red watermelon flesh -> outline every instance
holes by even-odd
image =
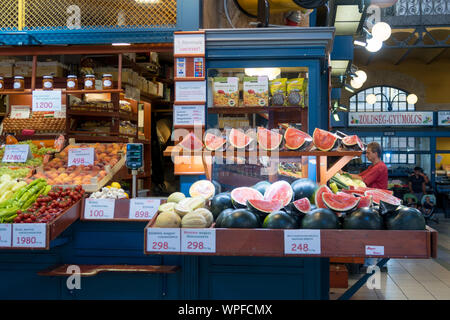
[[[364,196],[364,192],[366,191],[359,191],[351,189],[342,189],[342,192],[350,195],[359,196]]]
[[[314,198],[315,204],[317,207],[318,208],[328,209],[323,200],[322,195],[324,193],[334,193],[325,185],[321,185],[316,191],[314,195]]]
[[[246,207],[247,201],[250,200],[264,200],[264,196],[257,190],[249,187],[238,187],[240,188],[236,188],[231,191],[231,196],[232,202],[235,207]]]
[[[265,128],[261,127],[258,127],[257,132],[257,139],[259,146],[265,150],[274,150],[278,148],[282,141],[283,137],[283,136],[276,131],[274,130],[269,130]]]
[[[323,193],[322,198],[326,206],[330,209],[336,211],[343,212],[348,211],[354,208],[359,204],[360,200],[360,198],[354,197],[349,197],[347,194],[341,195],[330,193]]]
[[[283,204],[281,200],[260,200],[255,199],[251,200],[248,200],[247,204],[257,210],[266,213],[270,213],[275,212],[279,210],[283,207]]]
[[[309,200],[306,196],[305,198],[300,199],[293,202],[294,207],[299,211],[303,213],[308,213],[311,209],[311,205]]]
[[[209,133],[208,132],[205,136],[205,145],[208,150],[215,151],[219,149],[226,143],[226,139],[222,138],[224,137],[217,136],[213,134]]]
[[[265,200],[282,200],[284,208],[286,206],[292,201],[294,193],[293,190],[291,186],[288,182],[281,180],[270,185],[266,190],[264,197]]]
[[[360,197],[360,201],[357,207],[358,208],[367,207],[371,207],[373,203],[372,198],[372,196],[368,195],[370,196],[366,196]]]
[[[347,146],[353,146],[357,144],[359,139],[357,135],[350,135],[352,136],[347,136],[342,139],[343,144],[345,144]]]
[[[381,191],[387,193],[391,195],[393,195],[393,191],[392,190],[382,189],[373,188],[363,187],[357,187],[353,189],[352,188],[354,187],[351,187],[350,191],[352,191],[354,193],[362,194],[366,192],[366,191],[373,190]]]
[[[203,149],[203,145],[202,141],[195,136],[195,134],[191,132],[186,136],[183,139],[179,144],[182,148],[189,151],[193,150],[194,151],[202,150]]]
[[[296,150],[300,148],[304,145],[306,141],[312,141],[312,138],[307,134],[295,128],[290,127],[286,130],[284,136],[286,149],[287,148],[291,150]]]
[[[394,205],[399,205],[403,202],[398,198],[381,190],[373,189],[375,190],[368,190],[365,192],[365,196],[372,196],[372,201],[377,204],[379,204],[381,199],[384,202]]]
[[[249,145],[252,141],[253,139],[245,134],[244,132],[238,129],[237,129],[232,128],[230,132],[228,138],[231,145],[236,148],[244,148]]]
[[[314,144],[319,150],[324,151],[328,151],[332,149],[335,145],[338,138],[332,133],[318,128],[314,129],[313,138]]]

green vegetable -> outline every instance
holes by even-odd
[[[10,207],[12,208],[8,208],[0,210],[0,217],[5,218],[7,218],[17,213],[17,209],[18,210],[20,209],[17,207]]]
[[[43,193],[44,196],[45,194],[45,196],[51,191],[52,187],[51,185],[48,185],[45,189]]]

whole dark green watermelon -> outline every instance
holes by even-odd
[[[315,182],[311,180],[306,178],[301,178],[303,179],[298,179],[291,183],[291,187],[292,187],[294,193],[294,197],[293,201],[306,197],[310,199],[313,195],[315,191],[318,187],[316,183]]]
[[[223,220],[226,216],[232,213],[235,209],[233,208],[227,208],[220,213],[215,220],[215,226],[216,228],[220,228]]]
[[[224,210],[228,208],[233,208],[233,206],[230,193],[220,193],[216,195],[211,199],[210,210],[214,217],[215,218],[217,218],[220,213]]]
[[[279,212],[274,212],[269,214],[264,220],[263,224],[263,228],[276,229],[295,229],[299,227],[299,226],[296,220],[291,216],[287,213],[283,211],[277,211]]]
[[[257,190],[263,195],[264,195],[266,190],[271,184],[270,182],[266,181],[261,181],[250,187]]]
[[[378,230],[382,229],[383,225],[383,221],[381,216],[376,211],[371,208],[367,207],[362,207],[344,217],[343,226],[344,229],[363,229]]]
[[[424,218],[422,214],[418,209],[409,207],[404,207],[402,206],[396,210],[396,214],[386,218],[386,225],[387,229],[394,230],[424,230],[426,227],[426,223]]]
[[[216,180],[211,180],[211,181],[213,184],[215,188],[215,195],[217,195],[221,193],[222,192],[222,188],[219,182],[215,181]]]
[[[339,223],[338,218],[332,211],[328,209],[319,208],[314,210],[313,210],[306,214],[302,220],[301,225],[303,229],[339,229]]]
[[[254,214],[250,211],[246,209],[237,209],[232,212],[224,217],[221,222],[221,228],[259,228],[261,225],[259,218]]]

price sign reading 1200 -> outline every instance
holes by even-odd
[[[53,109],[53,103],[51,102],[36,102],[35,108],[33,108],[33,110],[34,112],[39,111],[52,111]]]

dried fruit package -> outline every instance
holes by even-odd
[[[285,104],[286,100],[286,88],[287,78],[278,78],[280,79],[275,79],[270,82],[270,91],[272,98],[272,105],[275,106],[281,106]]]
[[[304,106],[305,90],[305,84],[306,82],[304,78],[295,78],[293,79],[289,79],[287,82],[287,96],[288,104],[294,106]]]
[[[213,84],[213,99],[215,107],[237,107],[239,102],[239,79],[236,77],[215,77]]]
[[[268,106],[269,91],[268,78],[267,76],[259,76],[257,77],[244,77],[243,94],[244,106],[252,107],[257,106],[261,107]]]

